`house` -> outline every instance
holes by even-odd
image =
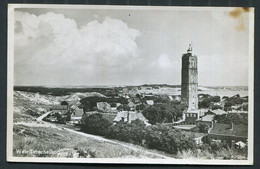
[[[53,114],[58,113],[63,114],[61,115],[69,113],[69,106],[67,105],[52,105],[54,106],[50,107],[50,112],[51,110]]]
[[[83,109],[78,109],[74,111],[71,115],[71,122],[72,120],[74,124],[79,124],[81,120],[84,113]]]
[[[109,112],[111,110],[111,106],[106,102],[97,102],[97,110],[103,112]]]
[[[212,126],[213,120],[215,116],[214,114],[209,114],[207,115],[206,115],[202,117],[198,120],[196,120],[196,126],[198,127],[200,125],[207,125],[208,128],[211,128]]]
[[[185,124],[195,125],[196,124],[196,120],[200,119],[199,118],[199,110],[192,110],[194,111],[188,110],[185,114]]]
[[[140,98],[134,97],[133,100],[135,104],[141,103],[141,102]]]
[[[130,123],[134,120],[137,120],[138,119],[142,121],[147,125],[149,125],[148,121],[143,115],[141,112],[127,111],[120,111],[120,113],[119,111],[113,121],[116,122],[126,122]]]
[[[240,142],[238,141],[246,142],[248,138],[248,126],[246,125],[241,125],[243,124],[238,125],[231,123],[232,124],[217,123],[213,123],[212,129],[211,127],[209,130],[208,135],[209,141],[216,140],[226,141],[227,142],[231,144],[231,145],[235,143],[233,142]]]
[[[208,109],[203,108],[198,110],[199,112],[199,117],[205,116],[207,113],[208,111],[209,113],[209,109]]]
[[[242,97],[240,98],[244,101],[242,102],[248,102],[248,96],[244,96],[246,97]]]
[[[233,111],[240,110],[242,109],[242,105],[234,105],[232,106],[231,107],[232,112]]]
[[[149,105],[153,105],[154,103],[154,101],[152,100],[146,100],[146,103]]]
[[[176,99],[174,100],[180,102],[181,100],[181,96],[177,95],[177,97],[176,95],[174,99]]]
[[[57,122],[58,121],[57,117],[53,116],[50,116],[45,119],[47,121],[53,122]]]
[[[225,111],[220,109],[215,109],[217,110],[210,110],[210,112],[216,115],[218,115],[229,114]]]
[[[79,109],[77,106],[73,105],[72,104],[71,109],[75,110]]]
[[[128,105],[132,111],[133,110],[135,109],[135,104],[131,101],[129,101]]]
[[[146,99],[150,99],[154,98],[154,95],[152,94],[148,94],[144,95],[145,100]]]
[[[127,99],[129,99],[130,98],[126,93],[123,97]]]
[[[173,101],[174,100],[172,96],[168,96],[168,98],[171,100],[169,101]]]
[[[195,141],[197,145],[202,145],[204,143],[203,140],[204,137],[208,135],[204,133],[194,133],[194,141]]]
[[[246,147],[246,143],[245,143],[241,141],[237,142],[235,144],[238,148],[242,149]]]

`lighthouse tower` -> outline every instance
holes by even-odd
[[[193,55],[192,54],[192,45],[190,44],[186,54],[183,54],[182,59],[182,77],[181,90],[181,94],[182,102],[187,104],[188,106],[188,111],[194,111],[198,109],[198,72],[197,65],[198,67],[197,60],[197,56]]]

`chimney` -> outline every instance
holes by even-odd
[[[129,115],[129,111],[127,111],[127,122],[129,123],[130,122]]]
[[[211,128],[215,127],[214,126],[215,121],[213,119],[211,122]]]
[[[234,125],[233,122],[230,124],[230,130],[233,130]]]

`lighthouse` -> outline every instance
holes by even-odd
[[[187,104],[188,106],[188,111],[194,111],[198,109],[198,71],[197,56],[193,55],[192,52],[192,45],[190,44],[188,49],[187,52],[188,53],[183,54],[182,59],[182,75],[181,90],[181,94],[182,102]]]

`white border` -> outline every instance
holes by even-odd
[[[109,158],[95,158],[91,159],[71,158],[52,158],[18,157],[13,157],[12,151],[13,141],[13,94],[14,56],[14,8],[53,8],[60,9],[58,8],[67,9],[118,9],[123,10],[127,9],[142,10],[197,10],[209,10],[230,9],[230,7],[191,7],[147,6],[120,6],[112,5],[114,6],[106,5],[61,5],[39,4],[9,4],[8,7],[8,71],[7,83],[8,81],[7,90],[7,161],[12,162],[25,162],[64,163],[110,163],[133,164],[186,164],[193,165],[191,164],[214,165],[253,165],[253,144],[254,128],[253,124],[254,118],[254,62],[254,8],[250,8],[249,17],[250,15],[249,26],[249,82],[248,86],[249,98],[249,107],[248,144],[248,160],[206,160],[196,159],[198,160],[190,159],[131,159]]]

